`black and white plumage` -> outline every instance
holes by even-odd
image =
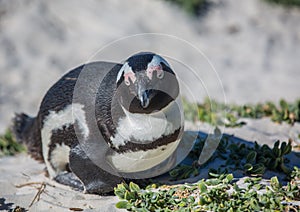
[[[122,181],[122,176],[134,178],[140,174],[152,168],[157,171],[152,175],[166,171],[168,166],[160,170],[159,164],[169,158],[179,144],[181,135],[183,131],[183,115],[180,109],[179,88],[177,78],[167,61],[160,56],[153,53],[140,53],[130,57],[122,64],[103,62],[95,62],[86,64],[72,70],[65,75],[49,89],[42,102],[37,116],[33,118],[23,114],[17,114],[14,120],[14,131],[18,140],[26,144],[29,152],[34,158],[45,162],[50,177],[62,183],[85,189],[86,192],[103,194],[111,191],[116,184]]]

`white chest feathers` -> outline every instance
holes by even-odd
[[[134,152],[127,152],[120,154],[117,153],[108,157],[108,160],[115,169],[121,172],[130,173],[144,171],[149,169],[159,164],[167,159],[176,149],[180,141],[180,139],[166,145],[158,147],[158,148],[145,151],[142,150]]]
[[[118,148],[119,146],[124,145],[126,141],[136,141],[141,144],[149,143],[158,139],[159,138],[172,134],[181,127],[183,126],[184,120],[183,113],[181,107],[181,101],[178,97],[177,99],[161,110],[150,114],[141,114],[131,113],[127,110],[123,109],[125,113],[125,117],[118,120],[116,132],[115,136],[111,136],[111,140],[114,146]]]

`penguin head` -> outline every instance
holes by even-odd
[[[165,107],[171,102],[176,99],[179,94],[179,85],[175,74],[166,60],[162,57],[156,54],[149,52],[141,52],[128,58],[120,69],[117,76],[117,87],[119,103],[128,111],[134,113],[151,113],[155,111],[158,111]]]

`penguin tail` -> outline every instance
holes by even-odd
[[[14,134],[18,142],[27,144],[25,133],[30,126],[32,125],[34,118],[30,117],[26,114],[22,113],[15,114],[15,117],[13,118],[13,122],[12,131]]]
[[[34,159],[38,160],[43,161],[42,150],[41,136],[40,133],[35,125],[37,124],[36,122],[36,118],[28,116],[27,114],[21,113],[17,113],[13,119],[12,122],[12,131],[15,137],[18,142],[26,145],[28,152]]]

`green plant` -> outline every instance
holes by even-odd
[[[177,166],[169,172],[171,179],[176,180],[186,179],[193,176],[197,176],[206,165],[210,162],[217,159],[224,161],[224,165],[216,169],[212,169],[211,172],[216,174],[225,173],[229,170],[240,170],[244,172],[244,175],[252,175],[259,176],[264,174],[268,170],[283,172],[287,175],[289,175],[291,171],[287,166],[288,160],[285,156],[289,154],[292,150],[291,142],[281,142],[279,141],[275,142],[273,148],[266,145],[259,145],[256,141],[253,146],[251,146],[244,143],[238,143],[234,141],[232,136],[223,135],[216,150],[208,161],[201,165],[198,164],[198,160],[205,144],[207,141],[208,136],[202,137],[198,135],[193,148],[190,152],[187,158],[193,161],[191,164],[181,164]]]
[[[209,123],[215,126],[219,125],[223,125],[226,127],[238,127],[242,126],[247,123],[238,120],[241,118],[249,118],[256,119],[264,117],[269,117],[274,122],[280,123],[285,122],[292,125],[296,122],[300,122],[300,99],[295,101],[296,102],[289,103],[284,100],[280,100],[278,104],[270,102],[256,104],[236,105],[234,104],[228,105],[206,98],[203,102],[196,105],[184,100],[184,110],[185,114],[188,114],[187,119],[190,120],[198,120]],[[197,108],[197,112],[195,112],[195,108]]]
[[[267,170],[273,170],[282,171],[286,174],[289,174],[291,170],[284,164],[288,162],[284,156],[290,153],[292,149],[291,143],[282,142],[280,146],[280,141],[274,142],[274,147],[270,148],[269,146],[265,145],[259,146],[256,141],[254,147],[248,147],[242,144],[240,145],[234,145],[229,147],[230,153],[230,157],[225,164],[231,164],[235,163],[237,167],[243,170],[248,174],[253,175],[262,175]]]
[[[188,13],[192,15],[199,15],[200,9],[206,5],[207,4],[207,0],[165,0],[172,3],[173,3],[177,5],[187,12]]]
[[[299,7],[300,5],[300,0],[265,0],[265,1],[276,4],[285,6],[289,6],[290,7],[295,6]]]
[[[16,141],[13,136],[11,131],[10,130],[6,130],[6,132],[2,135],[0,135],[0,156],[9,155],[15,155],[15,154],[20,152],[25,151],[25,147],[21,144]]]
[[[296,211],[300,210],[299,206],[292,204],[292,201],[298,200],[299,190],[299,186],[292,181],[286,186],[282,186],[276,177],[271,177],[269,185],[261,184],[261,178],[246,178],[244,183],[247,187],[242,187],[234,182],[234,176],[231,174],[221,174],[215,178],[207,179],[203,179],[193,184],[188,184],[168,186],[164,185],[157,188],[140,189],[139,186],[131,182],[127,185],[126,183],[119,184],[115,189],[115,193],[121,201],[116,204],[116,207],[126,209],[129,211],[212,211],[287,211],[290,209]]]

